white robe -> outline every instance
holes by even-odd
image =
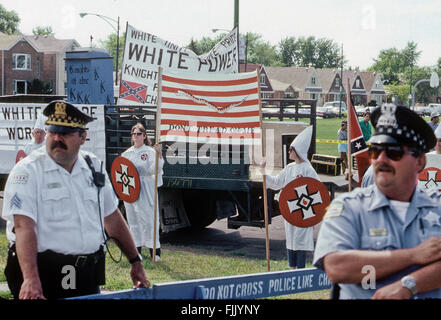
[[[44,141],[39,144],[37,144],[33,141],[30,142],[26,144],[23,150],[27,156],[33,151],[45,145],[46,144],[46,140],[42,140]]]
[[[154,200],[155,188],[154,190],[155,172],[155,161],[156,153],[155,149],[149,146],[144,145],[138,148],[132,146],[121,155],[130,160],[135,166],[139,175],[141,186],[139,198],[135,202],[131,203],[125,202],[126,213],[129,226],[137,247],[143,246],[149,248],[153,248]],[[157,187],[161,186],[163,182],[162,179],[164,159],[159,158],[158,165],[158,180]],[[159,228],[160,224],[159,217],[159,200],[157,203],[156,238],[156,248],[160,248],[159,235]]]
[[[300,177],[308,177],[316,179],[320,181],[317,174],[309,162],[306,161],[299,164],[293,163],[288,165],[276,176],[266,175],[266,187],[275,190],[282,189],[293,180]],[[303,228],[297,227],[284,220],[286,239],[286,247],[290,250],[301,250],[312,251],[314,250],[313,231],[313,227]]]

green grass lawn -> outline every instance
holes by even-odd
[[[152,284],[216,277],[231,276],[244,274],[261,273],[267,270],[266,259],[256,259],[248,257],[244,254],[225,252],[208,248],[192,247],[187,247],[176,245],[163,245],[161,248],[162,253],[160,262],[154,262],[143,252],[144,259],[143,263],[148,277]],[[114,263],[107,253],[106,258],[106,284],[102,286],[102,290],[107,291],[113,291],[131,289],[132,285],[131,279],[129,274],[130,270],[130,265],[125,257],[118,263]],[[275,297],[270,299],[329,299],[329,290],[288,295]],[[4,229],[0,231],[0,282],[5,283],[5,278],[3,272],[6,263],[7,249],[7,243]],[[270,260],[271,267],[271,271],[281,271],[287,269],[287,261],[283,260]],[[0,292],[0,298],[10,299],[13,296],[8,292]],[[119,258],[119,253],[115,246],[111,246],[111,252],[116,259]],[[306,267],[312,267],[310,264]]]

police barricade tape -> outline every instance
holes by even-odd
[[[316,139],[316,142],[319,143],[342,143],[347,144],[347,140],[334,140],[320,139]],[[370,145],[370,143],[368,142],[365,143],[368,145]]]
[[[70,300],[124,299],[142,299],[146,300],[163,299],[205,299],[214,300],[237,299],[253,299],[270,297],[291,294],[323,290],[331,288],[331,283],[326,274],[323,270],[316,268],[302,269],[233,276],[183,281],[160,284],[155,284],[150,288],[133,289],[114,292],[69,298]]]
[[[345,140],[332,140],[320,139],[316,139],[316,142],[319,143],[347,143],[347,141]]]

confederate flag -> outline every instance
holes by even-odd
[[[133,101],[139,103],[145,103],[145,101],[147,93],[147,86],[145,85],[133,82],[121,80],[120,91],[120,93],[119,98],[128,100]]]
[[[370,159],[368,155],[368,147],[363,137],[362,133],[355,110],[353,106],[351,97],[349,92],[348,107],[348,120],[350,135],[351,155],[354,156],[357,164],[357,168],[359,180],[358,186],[361,186],[362,179],[365,172],[370,165]]]

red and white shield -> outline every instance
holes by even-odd
[[[295,226],[305,228],[313,226],[319,223],[322,219],[330,202],[330,198],[329,193],[325,185],[319,181],[315,179],[307,177],[302,177],[292,181],[285,186],[280,194],[279,203],[279,208],[282,215],[289,223]]]
[[[426,167],[418,176],[418,184],[420,187],[429,189],[432,188],[436,188],[441,191],[441,170],[435,167]]]
[[[120,156],[113,161],[111,169],[111,180],[115,191],[120,199],[126,202],[130,203],[134,202],[138,199],[140,192],[140,180],[139,175],[136,168],[131,161],[124,157]]]
[[[16,158],[16,163],[20,162],[19,161],[27,156],[25,152],[23,150],[19,150],[17,153]]]

